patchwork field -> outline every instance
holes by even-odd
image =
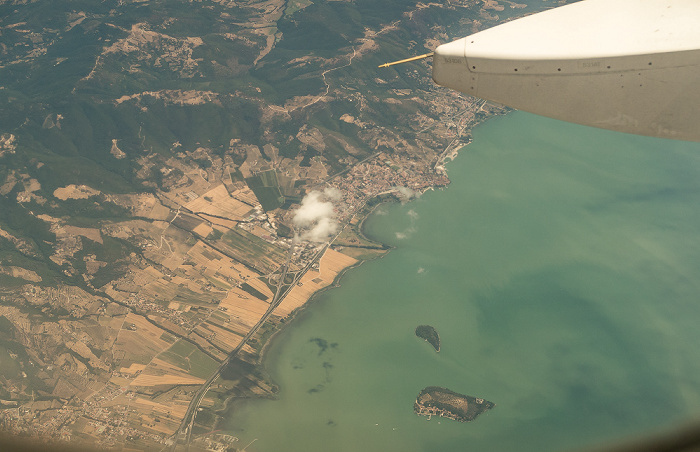
[[[286,251],[278,246],[271,244],[260,238],[250,233],[239,228],[236,228],[226,233],[219,242],[223,244],[230,252],[238,257],[264,274],[267,274],[273,271],[286,261]]]
[[[159,358],[154,358],[147,368],[131,382],[131,386],[146,386],[169,385],[185,385],[202,384],[206,379],[193,376],[181,368]]]
[[[240,189],[235,191],[231,193],[231,196],[236,199],[251,206],[258,206],[259,204],[257,198],[251,189],[247,187]]]
[[[117,360],[123,359],[121,367],[129,367],[132,363],[144,364],[148,364],[152,358],[162,351],[170,347],[169,343],[161,339],[165,331],[151,323],[144,317],[130,312],[125,319],[114,346],[114,355]]]
[[[200,378],[206,378],[218,367],[219,363],[202,352],[192,344],[183,340],[179,340],[167,350],[159,355],[158,359],[162,360],[179,369],[185,371],[189,375]]]
[[[275,314],[285,317],[298,308],[305,304],[314,293],[319,290],[332,284],[339,273],[344,269],[356,264],[357,260],[351,257],[329,248],[328,248],[320,260],[318,272],[313,269],[307,272],[296,287],[294,287],[281,304],[275,309]]]
[[[241,333],[246,332],[257,323],[269,307],[268,303],[252,296],[246,292],[234,287],[229,293],[227,297],[220,302],[219,307],[225,309],[224,313],[230,318],[230,322],[227,327]]]
[[[187,404],[180,402],[160,403],[140,397],[135,397],[129,405],[135,408],[139,414],[137,421],[141,426],[168,435],[174,433],[185,414],[187,409]]]
[[[233,220],[243,220],[254,210],[251,206],[231,196],[223,183],[213,189],[205,193],[201,196],[185,205],[186,208],[194,212],[201,212]]]

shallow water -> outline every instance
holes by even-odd
[[[342,280],[342,287],[320,295],[278,338],[268,354],[267,367],[281,388],[278,400],[240,403],[229,421],[231,430],[250,451],[436,451],[526,451],[571,450],[671,426],[700,415],[700,302],[700,144],[645,138],[592,129],[517,112],[490,120],[475,130],[473,143],[447,166],[453,184],[405,205],[385,205],[365,223],[369,235],[398,247],[387,256],[350,271]],[[432,384],[495,402],[496,407],[469,424],[416,416],[411,408],[419,390]],[[413,334],[418,324],[431,324],[441,334],[440,354]]]

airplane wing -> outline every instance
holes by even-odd
[[[575,123],[636,134],[700,142],[700,0],[586,0],[515,20],[438,47],[433,56],[433,78],[436,83],[468,94],[530,112]]]

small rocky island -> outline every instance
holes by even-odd
[[[419,325],[415,331],[416,336],[423,339],[431,344],[438,353],[440,350],[440,339],[436,329],[429,325]]]
[[[420,392],[414,404],[414,412],[419,415],[431,417],[434,415],[444,417],[462,422],[468,422],[473,420],[479,415],[495,406],[493,402],[482,399],[460,394],[441,387],[430,386],[424,389]]]

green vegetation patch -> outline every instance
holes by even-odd
[[[159,358],[171,364],[184,370],[190,371],[189,362],[186,357],[181,356],[170,352],[166,351],[159,355]]]
[[[275,170],[268,170],[251,177],[245,179],[247,184],[253,191],[265,211],[269,211],[281,207],[284,203],[285,199],[280,188],[278,178]]]
[[[268,268],[275,268],[283,263],[286,258],[285,252],[279,247],[269,243],[258,237],[240,228],[236,228],[228,231],[222,238],[223,243],[232,249],[236,253],[236,257],[253,265]]]
[[[440,350],[440,339],[438,334],[434,327],[427,325],[419,325],[415,331],[416,336],[423,339],[431,344],[438,353]]]
[[[5,337],[9,339],[13,339],[16,329],[12,322],[4,316],[0,316],[0,334]]]
[[[94,287],[100,288],[113,281],[121,277],[129,271],[129,264],[126,262],[118,262],[116,263],[111,263],[108,265],[101,268],[96,272],[91,281]]]
[[[27,283],[27,281],[23,279],[18,277],[14,277],[6,274],[0,274],[0,287],[3,287],[5,289],[15,289],[19,288]]]
[[[216,241],[220,239],[223,235],[223,232],[217,229],[213,229],[211,233],[206,237],[207,240],[212,241]],[[217,258],[217,256],[212,253],[206,250],[205,250],[201,253],[208,259],[213,260]]]
[[[221,290],[226,291],[230,290],[232,286],[229,284],[221,280],[211,276],[205,275],[206,280],[210,283],[217,288]],[[221,275],[217,273],[217,276],[221,276]]]
[[[473,420],[482,413],[494,407],[494,403],[483,399],[457,393],[448,389],[434,386],[430,386],[422,390],[419,394],[414,405],[414,413],[427,416],[434,415],[438,415],[462,422],[468,422]]]
[[[266,212],[276,209],[280,207],[284,204],[284,198],[279,187],[258,187],[253,190],[257,198]]]
[[[262,299],[260,300],[267,301],[268,297],[259,291],[248,284],[244,282],[241,286],[241,289],[252,295],[257,298]]]
[[[178,227],[185,230],[190,231],[194,230],[198,226],[204,222],[203,220],[195,216],[184,213],[180,213],[173,221],[173,224]]]
[[[192,354],[188,355],[190,366],[190,374],[197,377],[205,379],[212,375],[216,370],[220,364],[212,358],[199,350],[195,349]]]
[[[16,379],[20,377],[21,373],[21,367],[19,362],[9,354],[12,352],[7,348],[3,346],[0,346],[0,375],[7,379]]]
[[[172,345],[169,349],[159,355],[159,358],[186,371],[191,375],[200,378],[206,379],[218,368],[219,363],[204,353],[191,343],[183,340],[179,340]]]
[[[167,332],[164,332],[160,337],[160,339],[168,343],[172,344],[176,342],[177,340],[177,338],[171,334]]]
[[[179,341],[172,345],[167,351],[181,356],[189,356],[195,349],[196,351],[196,346],[195,346],[189,342],[183,340],[179,340]]]
[[[208,293],[203,293],[195,292],[186,287],[180,287],[172,301],[173,301],[187,305],[196,306],[209,306],[213,303],[218,303],[226,294]]]
[[[228,319],[230,319],[230,317],[222,312],[220,311],[216,311],[210,316],[210,320],[215,320],[219,322],[217,323],[223,323]]]

